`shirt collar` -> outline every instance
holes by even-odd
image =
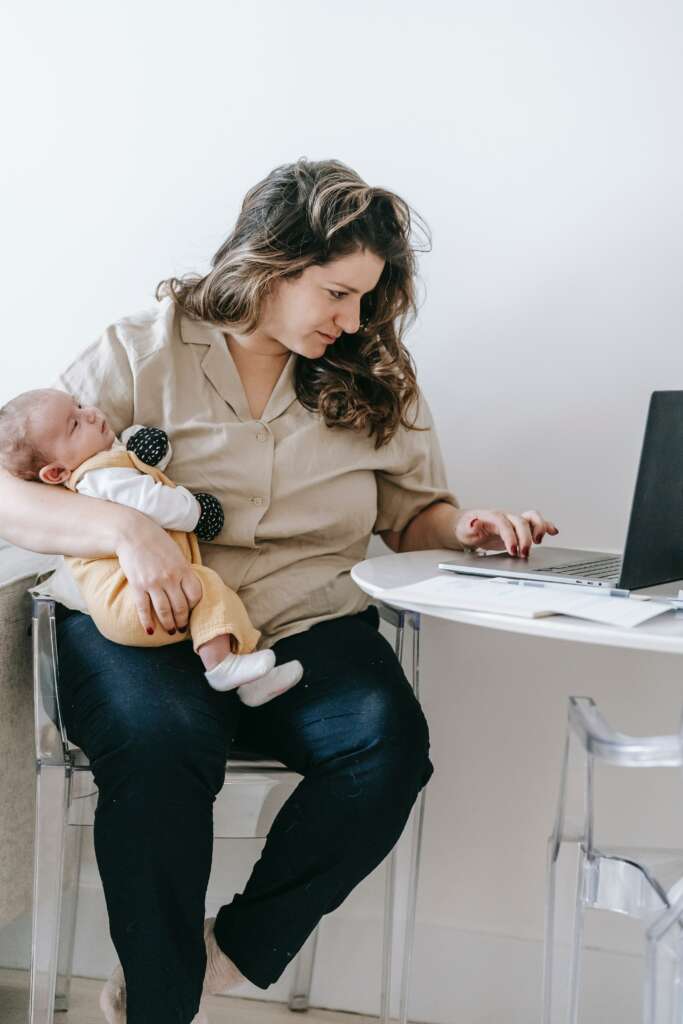
[[[230,352],[225,338],[219,327],[205,322],[193,320],[182,314],[179,323],[180,338],[183,343],[207,346],[201,361],[201,367],[207,378],[242,422],[253,420],[239,373]],[[295,375],[296,355],[292,352],[277,381],[259,422],[270,422],[283,413],[296,398],[294,381]]]

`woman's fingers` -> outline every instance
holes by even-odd
[[[195,572],[188,568],[181,578],[180,585],[185,595],[190,610],[194,608],[203,595],[203,589],[199,578]]]
[[[166,596],[170,604],[171,612],[175,627],[181,632],[186,632],[189,619],[190,607],[185,593],[180,581],[174,585],[167,585],[165,589]]]
[[[560,532],[553,522],[545,520],[543,516],[536,510],[530,510],[522,513],[522,518],[530,523],[532,530],[533,538],[536,543],[541,543],[544,535],[548,533],[554,536]]]
[[[147,634],[152,635],[155,630],[155,624],[149,594],[145,591],[141,591],[133,590],[135,605],[139,619]]]
[[[518,553],[523,557],[528,557],[533,542],[531,530],[528,521],[521,516],[508,513],[507,518],[514,528],[517,537]]]
[[[499,536],[509,554],[513,555],[517,555],[519,549],[517,535],[511,523],[505,513],[499,512],[492,512],[481,516],[480,514],[479,519],[487,530]]]
[[[134,596],[136,607],[142,626],[148,631],[160,625],[172,636],[178,628],[187,626],[191,609],[203,595],[200,579],[192,570],[189,562],[170,535],[150,519],[136,513],[136,529],[131,540],[130,536],[123,537],[116,550],[120,565]]]
[[[198,576],[189,570],[178,583],[165,581],[149,585],[149,590],[137,590],[135,601],[138,616],[143,627],[149,635],[153,634],[156,624],[154,615],[163,629],[171,635],[177,631],[186,632],[191,610],[202,596],[203,591]]]
[[[166,592],[159,587],[152,587],[149,591],[149,595],[151,599],[156,615],[162,627],[171,635],[175,634],[176,630],[176,625],[171,604]]]
[[[176,626],[180,632],[186,632],[188,625],[191,610],[202,596],[202,586],[196,574],[189,570],[180,578],[177,584],[167,584],[164,589],[170,604],[174,621]]]
[[[510,555],[528,557],[533,543],[540,543],[547,532],[553,535],[559,533],[558,528],[535,510],[530,510],[520,515],[496,510],[470,510],[464,512],[456,531],[456,536],[466,546],[493,550],[505,548]]]

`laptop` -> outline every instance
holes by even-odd
[[[453,561],[439,563],[439,569],[470,575],[513,578],[605,588],[610,588],[610,592],[626,596],[632,591],[676,597],[683,584],[683,442],[683,391],[654,391],[651,396],[639,466],[623,556],[597,551],[559,548],[549,544],[547,534],[541,546],[533,545],[528,559],[520,560],[503,553],[486,551],[459,554]]]

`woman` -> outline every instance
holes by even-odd
[[[277,979],[323,915],[333,910],[393,849],[419,792],[432,775],[426,719],[390,647],[379,634],[377,612],[350,579],[350,567],[365,556],[371,532],[378,532],[393,551],[483,546],[522,556],[556,528],[533,510],[518,516],[492,510],[461,510],[447,488],[439,447],[402,336],[415,304],[410,208],[396,194],[366,185],[355,172],[337,161],[301,161],[277,168],[246,194],[235,229],[215,255],[208,275],[161,283],[156,310],[114,324],[61,375],[57,385],[101,409],[117,433],[133,422],[163,427],[173,440],[172,478],[192,490],[211,490],[225,509],[225,529],[201,554],[239,595],[279,662],[299,658],[306,672],[299,686],[255,709],[210,689],[189,642],[157,648],[118,647],[100,636],[87,614],[66,612],[59,623],[60,697],[68,734],[89,756],[99,790],[94,841],[114,940],[125,975],[128,1024],[189,1024],[197,1012],[206,972],[206,990],[215,991],[246,978],[264,989]],[[164,530],[132,509],[2,476],[0,480],[1,535],[30,550],[90,557],[116,552],[134,593],[142,626],[152,625],[152,610],[167,631],[183,630],[201,591],[196,577]],[[280,812],[244,891],[204,927],[204,901],[211,860],[213,800],[223,785],[226,758],[233,742],[274,756],[305,777]],[[110,1020],[125,1020],[123,992],[118,1002],[109,985],[102,1006]]]

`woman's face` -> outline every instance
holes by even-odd
[[[291,351],[306,358],[319,358],[342,333],[355,334],[360,328],[360,306],[362,297],[376,287],[382,273],[385,261],[367,249],[352,254],[319,266],[308,267],[298,279],[279,281],[264,304],[261,322],[256,332],[249,336],[233,336],[243,346],[261,354],[283,355]]]

